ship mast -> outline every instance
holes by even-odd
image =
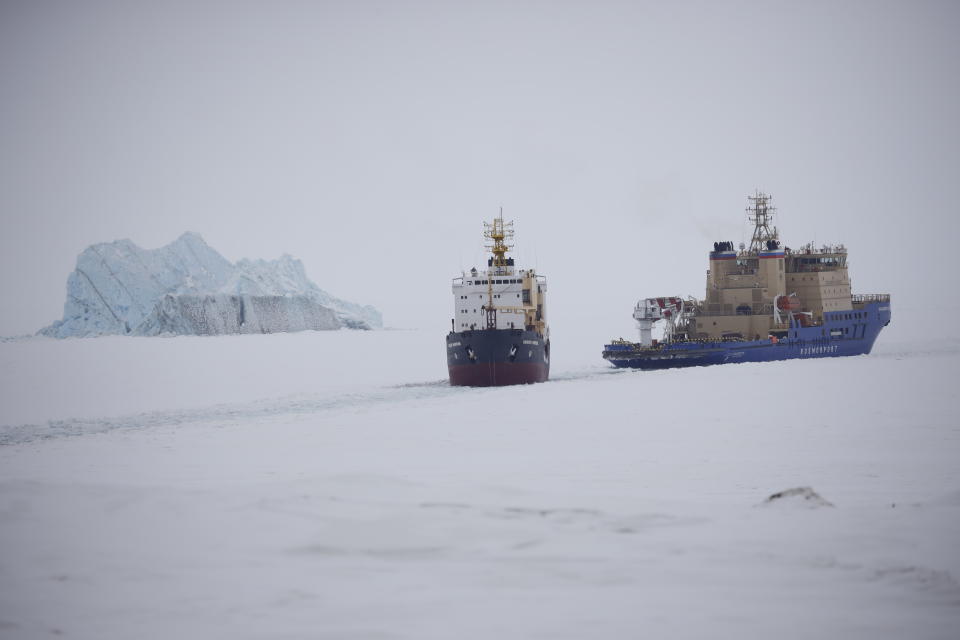
[[[746,210],[748,219],[755,224],[750,246],[750,252],[756,252],[768,250],[767,241],[778,241],[778,233],[776,227],[771,228],[770,224],[776,209],[770,205],[771,196],[755,190],[754,196],[747,196],[751,204]]]
[[[492,288],[493,280],[492,276],[501,269],[505,269],[508,264],[504,254],[513,247],[504,241],[514,237],[513,221],[504,223],[502,213],[502,207],[500,207],[499,216],[490,223],[484,222],[484,237],[492,241],[492,244],[484,246],[493,254],[487,274],[488,292],[488,300],[486,308],[487,329],[496,329],[496,309],[494,305]]]
[[[502,207],[500,207],[499,216],[490,223],[484,222],[484,237],[493,241],[492,244],[486,246],[494,255],[492,266],[497,267],[505,267],[507,263],[505,257],[506,252],[514,246],[505,243],[505,239],[512,239],[514,235],[513,224],[513,220],[504,224],[502,213]]]

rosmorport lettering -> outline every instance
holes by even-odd
[[[802,348],[800,353],[803,355],[812,355],[829,353],[833,353],[838,351],[840,345],[825,345],[827,346],[812,347]]]

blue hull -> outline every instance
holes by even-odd
[[[774,343],[768,339],[759,340],[687,341],[665,343],[652,348],[631,344],[610,344],[605,346],[603,357],[617,367],[648,369],[658,369],[746,362],[762,362],[802,358],[815,358],[860,355],[869,353],[882,328],[890,323],[890,302],[873,302],[854,312],[827,312],[822,326],[790,328],[787,336]]]

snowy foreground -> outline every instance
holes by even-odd
[[[415,331],[337,332],[282,335],[173,338],[34,339],[0,344],[0,638],[578,638],[960,638],[960,347],[880,342],[871,356],[653,372],[613,371],[599,359],[600,342],[565,349],[563,335],[554,335],[553,381],[536,386],[464,390],[446,386],[442,334]],[[833,506],[798,496],[764,502],[772,493],[808,485]]]

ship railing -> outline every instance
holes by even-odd
[[[798,264],[790,269],[788,273],[804,273],[827,272],[838,271],[849,268],[846,263],[840,264],[829,264],[825,263],[814,265]]]
[[[844,244],[833,245],[823,244],[818,248],[812,241],[796,249],[791,249],[788,247],[784,250],[795,255],[809,255],[838,254],[847,254],[847,249]]]
[[[736,312],[736,306],[729,303],[705,303],[689,310],[692,316],[764,316],[773,314],[773,305],[769,303],[754,303],[750,304],[746,303],[750,308],[750,313]],[[730,308],[729,310],[723,309],[725,306]]]
[[[613,351],[619,351],[629,347],[631,351],[659,351],[665,349],[668,345],[675,344],[706,345],[712,345],[720,343],[734,343],[755,342],[758,340],[766,340],[769,338],[753,338],[742,336],[723,336],[712,338],[683,338],[679,337],[668,340],[658,341],[651,345],[644,345],[638,342],[633,342],[621,338],[609,341],[608,345],[616,347]]]
[[[855,294],[851,296],[851,303],[861,305],[876,302],[890,302],[890,294]]]
[[[757,289],[762,288],[759,283],[751,282],[747,284],[743,284],[733,285],[728,282],[724,284],[722,288],[726,290],[733,289]],[[755,275],[753,274],[743,274],[746,275]]]

